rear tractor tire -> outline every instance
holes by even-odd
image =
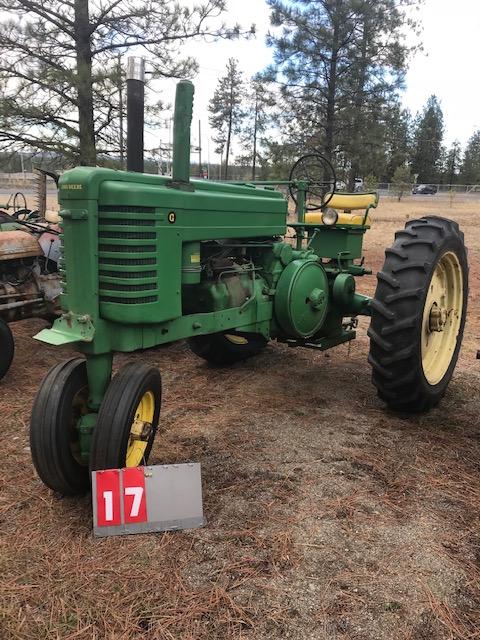
[[[10,368],[14,354],[14,339],[9,325],[4,321],[0,319],[0,380],[4,377]]]
[[[260,353],[265,348],[267,341],[264,337],[258,334],[239,334],[233,333],[218,333],[207,335],[193,337],[188,340],[188,345],[193,353],[213,365],[220,366],[227,366],[254,356]]]
[[[435,406],[443,396],[450,381],[457,361],[462,340],[466,316],[468,292],[468,265],[464,237],[457,223],[441,217],[429,216],[407,222],[405,229],[396,233],[394,245],[387,250],[383,268],[378,274],[378,284],[371,304],[370,347],[369,361],[373,370],[372,379],[380,397],[393,410],[407,412],[424,412]]]

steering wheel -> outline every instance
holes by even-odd
[[[294,164],[290,172],[289,178],[289,182],[304,181],[308,182],[308,187],[306,193],[306,210],[314,210],[323,209],[331,200],[335,192],[337,180],[335,171],[332,165],[328,159],[322,155],[317,153],[312,153],[303,156]],[[289,188],[290,195],[295,203],[297,203],[297,194],[298,190],[291,184]]]
[[[25,210],[27,209],[27,204],[25,195],[21,192],[16,192],[13,197],[13,207],[14,211],[18,211],[22,209]],[[19,198],[23,200],[23,208],[18,202]]]

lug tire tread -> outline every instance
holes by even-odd
[[[370,345],[369,361],[372,367],[372,380],[377,389],[378,395],[391,409],[404,412],[423,412],[436,405],[444,394],[453,372],[458,356],[464,329],[468,291],[468,278],[467,251],[464,245],[464,236],[456,222],[437,216],[426,216],[420,219],[408,221],[404,230],[397,232],[394,244],[385,251],[385,263],[377,278],[377,287],[371,307],[372,315],[369,331]],[[444,376],[437,385],[429,385],[423,373],[421,355],[420,328],[423,316],[423,306],[432,273],[439,259],[447,251],[454,251],[459,259],[463,275],[463,301],[462,316],[456,348],[449,366]]]

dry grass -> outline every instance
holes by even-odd
[[[470,314],[458,370],[440,409],[410,420],[387,412],[375,396],[367,363],[366,321],[361,323],[358,340],[349,349],[341,346],[326,355],[273,344],[260,357],[227,370],[214,370],[196,360],[182,343],[129,357],[160,366],[164,380],[163,433],[154,447],[153,462],[202,461],[207,527],[198,531],[96,540],[92,538],[89,499],[58,499],[43,487],[32,470],[28,445],[28,421],[33,395],[46,369],[69,353],[32,342],[31,335],[43,325],[38,320],[15,324],[17,353],[13,368],[2,384],[1,398],[3,467],[0,498],[0,637],[9,640],[178,640],[289,639],[298,640],[472,640],[480,637],[480,521],[479,364],[473,359],[480,340],[477,310],[480,234],[476,220],[477,202],[432,200],[383,203],[375,215],[376,223],[366,238],[367,262],[376,270],[382,265],[383,250],[407,218],[433,211],[459,219],[470,248],[471,276]],[[366,277],[360,289],[372,292],[376,279]],[[128,359],[119,355],[116,367]]]

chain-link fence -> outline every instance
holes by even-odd
[[[435,192],[433,193],[419,193],[413,194],[414,187],[420,187],[420,185],[412,185],[411,188],[405,191],[402,197],[414,196],[419,197],[445,196],[476,197],[480,197],[480,184],[476,185],[461,185],[433,184],[429,183],[426,187],[434,187],[430,190]],[[395,197],[397,193],[395,186],[391,183],[380,183],[378,186],[379,193],[383,196],[390,196]]]

